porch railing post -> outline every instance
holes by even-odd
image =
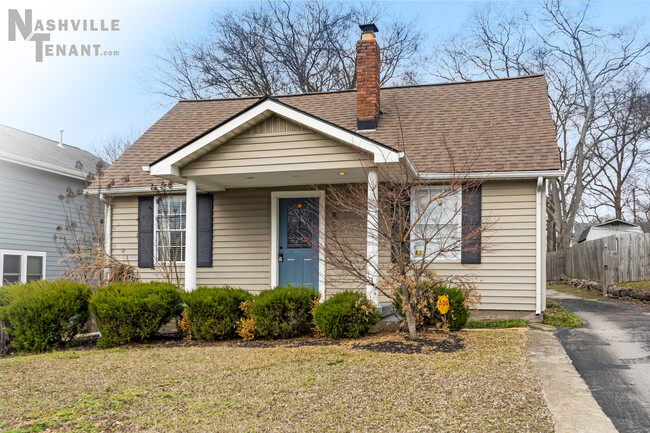
[[[378,279],[379,254],[378,241],[378,170],[373,168],[368,171],[367,229],[367,276],[368,280],[376,284]],[[366,286],[366,297],[377,305],[378,303],[378,292],[374,285],[369,283]]]
[[[197,281],[197,205],[196,184],[195,180],[187,179],[186,200],[186,235],[185,258],[185,273],[184,278],[186,291],[191,291],[196,289]]]

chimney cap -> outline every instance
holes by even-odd
[[[370,24],[360,24],[359,27],[361,30],[363,34],[370,33],[374,33],[378,32],[378,30],[377,26],[373,23],[368,23]]]

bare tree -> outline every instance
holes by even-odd
[[[139,281],[139,273],[133,266],[121,262],[106,252],[105,243],[105,211],[111,200],[109,193],[115,182],[105,180],[105,162],[100,160],[93,169],[88,172],[81,162],[77,162],[76,167],[79,171],[86,173],[86,190],[68,187],[65,192],[58,195],[64,212],[64,224],[57,227],[53,238],[61,257],[59,261],[66,264],[67,268],[63,274],[65,278],[79,281],[91,287],[98,287],[110,282],[119,281]],[[89,186],[94,183],[94,188],[90,191]]]
[[[103,141],[99,146],[95,148],[94,153],[104,161],[109,164],[113,164],[125,150],[129,148],[141,134],[135,131],[131,131],[123,135],[114,135]]]
[[[375,2],[358,4],[319,1],[297,2],[286,0],[253,3],[241,11],[215,15],[211,24],[211,32],[204,40],[194,43],[173,41],[165,54],[159,56],[157,79],[159,85],[158,92],[173,98],[201,99],[211,97],[223,97],[297,93],[347,89],[356,87],[355,43],[358,38],[358,23],[378,22],[380,26],[382,85],[394,80],[411,83],[419,77],[414,68],[418,59],[422,35],[414,23],[395,19],[381,20],[383,8]]]
[[[343,186],[334,185],[327,188],[326,196],[327,206],[333,212],[327,220],[320,249],[324,251],[328,268],[333,269],[328,285],[349,287],[356,285],[370,287],[390,300],[393,304],[398,305],[405,316],[410,338],[417,339],[417,327],[431,313],[434,294],[429,288],[444,285],[460,287],[471,305],[475,305],[481,300],[471,275],[454,274],[442,276],[436,272],[437,259],[460,259],[461,249],[467,253],[478,253],[487,249],[489,242],[484,234],[491,224],[487,219],[463,226],[462,219],[463,209],[470,205],[482,180],[469,178],[471,171],[484,146],[479,135],[472,154],[464,161],[456,161],[444,142],[442,144],[451,160],[450,179],[443,184],[434,184],[412,176],[406,166],[378,168],[378,180],[375,193],[370,192],[368,183],[354,183]],[[378,252],[374,256],[366,248],[366,236],[377,242]],[[395,148],[404,149],[403,134],[400,143]],[[389,264],[381,258],[390,256]]]
[[[604,104],[606,92],[620,82],[622,76],[633,67],[641,67],[650,50],[650,42],[641,36],[639,26],[629,25],[621,29],[609,30],[593,25],[589,3],[579,6],[549,0],[531,12],[488,8],[478,10],[469,24],[474,41],[470,44],[462,37],[453,38],[446,42],[448,46],[434,62],[433,74],[449,80],[508,77],[532,73],[545,73],[549,84],[549,100],[558,138],[562,163],[565,172],[563,176],[549,183],[547,215],[551,221],[550,249],[568,248],[573,225],[582,205],[584,191],[596,178],[600,171],[591,169],[593,149],[600,147],[603,142],[594,138],[606,139],[594,133],[599,116],[607,110]]]
[[[643,190],[638,186],[645,178],[650,150],[648,135],[650,128],[650,93],[642,87],[646,76],[641,71],[634,75],[619,88],[613,89],[605,95],[603,105],[604,111],[596,122],[591,141],[601,143],[601,145],[592,147],[592,164],[588,165],[589,175],[593,179],[586,192],[584,212],[588,218],[592,212],[595,219],[604,212],[618,219],[623,219],[626,208],[633,215],[635,189]]]

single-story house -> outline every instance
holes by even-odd
[[[57,226],[65,224],[65,215],[59,194],[64,194],[69,186],[75,191],[86,188],[86,174],[94,169],[100,158],[84,150],[0,124],[0,284],[46,279],[50,280],[62,275],[67,266],[60,262],[61,255],[54,241]],[[80,170],[77,166],[79,160],[85,169]]]
[[[643,234],[644,232],[640,225],[635,223],[631,223],[620,219],[612,219],[605,222],[591,225],[583,229],[578,238],[577,243],[588,241],[614,235],[623,234]]]
[[[334,270],[326,266],[323,249],[304,255],[302,249],[315,247],[295,241],[292,212],[304,202],[318,203],[319,224],[335,216],[324,200],[334,186],[364,182],[372,192],[377,188],[379,168],[406,167],[411,175],[437,185],[450,179],[459,162],[471,156],[479,143],[484,147],[467,177],[485,179],[476,212],[495,223],[485,229],[493,247],[465,262],[460,254],[433,264],[437,272],[474,275],[482,298],[479,309],[542,312],[545,308],[545,181],[562,173],[547,95],[547,85],[543,75],[480,81],[423,85],[380,87],[379,45],[375,38],[376,26],[366,25],[357,44],[357,89],[289,95],[180,101],[139,138],[108,170],[106,176],[116,184],[104,194],[111,197],[107,221],[107,249],[117,259],[137,265],[144,280],[163,278],[157,263],[172,251],[183,275],[186,291],[201,285],[230,285],[257,292],[282,284],[307,285],[316,288],[325,298],[346,287],[333,283]],[[362,236],[368,255],[382,267],[390,256],[379,251],[369,223]],[[163,201],[155,198],[151,187],[163,181],[172,181],[174,186]],[[156,224],[158,214],[174,209],[174,224]],[[175,231],[179,242],[169,242],[169,231]],[[452,205],[460,197],[452,197],[447,205]],[[368,296],[376,296],[368,286]]]

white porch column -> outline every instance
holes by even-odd
[[[376,283],[378,278],[377,270],[379,262],[378,233],[378,208],[377,204],[378,196],[378,173],[377,169],[373,168],[368,171],[367,230],[367,279]],[[371,284],[367,284],[366,289],[366,297],[378,306],[378,292]]]
[[[197,283],[197,212],[196,182],[187,178],[186,201],[186,234],[185,257],[185,269],[184,278],[186,291],[191,291],[196,289]]]

